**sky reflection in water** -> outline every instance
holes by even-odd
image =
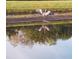
[[[27,38],[27,37],[31,39],[29,39],[31,41],[28,41],[28,39],[24,39],[26,40],[23,42],[23,44],[20,44],[18,43],[19,41],[18,42],[17,36],[14,35],[17,34],[13,31],[9,32],[10,30],[11,29],[12,31],[13,28],[9,28],[9,30],[7,30],[7,34],[8,33],[11,38],[12,36],[12,39],[8,39],[11,40],[6,42],[8,43],[6,44],[7,48],[7,51],[6,49],[7,53],[6,56],[7,54],[7,59],[72,59],[72,37],[71,39],[72,34],[71,25],[63,25],[65,26],[61,25],[63,26],[59,25],[61,26],[51,26],[53,27],[49,26],[50,30],[49,32],[44,30],[46,32],[42,32],[41,30],[41,32],[34,30],[38,28],[36,27],[28,27],[30,28],[26,27],[28,29],[26,30],[25,28],[24,32],[26,33],[25,36]],[[10,41],[12,41],[13,39],[14,45],[16,41],[16,44],[17,42],[18,44],[15,48],[13,45],[12,46]],[[30,44],[28,44],[30,46],[27,46],[26,42],[27,43],[30,42],[32,43]],[[46,41],[48,45],[45,44]],[[38,44],[41,43],[43,44]],[[40,33],[40,37],[39,35]],[[15,40],[16,38],[17,40]],[[31,29],[33,30],[30,30]],[[24,47],[23,45],[24,44]],[[15,37],[15,39],[14,38]]]
[[[21,45],[16,46],[18,47],[13,47],[8,41],[7,44],[7,59],[72,59],[72,49],[71,45],[72,47],[71,42],[71,38],[68,40],[64,41],[60,40],[56,42],[58,43],[55,45],[50,46],[37,44],[35,45],[31,48],[26,47]]]

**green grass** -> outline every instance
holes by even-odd
[[[30,14],[34,12],[35,12],[35,10],[40,8],[43,9],[48,9],[52,11],[61,11],[62,12],[67,11],[71,11],[72,9],[72,2],[70,1],[7,1],[7,14],[18,14],[16,13],[20,14],[18,13],[24,13],[29,14],[30,12]]]

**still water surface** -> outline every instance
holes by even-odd
[[[72,59],[72,31],[71,24],[66,24],[68,25],[55,25],[45,26],[50,30],[48,30],[45,28],[43,28],[40,26],[24,27],[19,27],[20,31],[21,30],[20,34],[21,32],[22,36],[19,36],[18,32],[15,32],[19,30],[15,30],[19,28],[18,27],[16,28],[7,28],[7,41],[6,46],[7,50],[6,51],[7,59]],[[42,28],[41,30],[39,29]]]

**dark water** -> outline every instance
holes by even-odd
[[[65,24],[63,25],[52,25],[36,26],[20,27],[16,27],[14,28],[15,27],[9,28],[7,28],[7,59],[72,59],[72,25],[70,24]]]

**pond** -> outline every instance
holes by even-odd
[[[7,59],[72,59],[72,24],[61,24],[59,25],[48,25],[32,26],[16,27],[11,27],[7,28],[7,44],[6,42],[7,49],[6,51]]]

